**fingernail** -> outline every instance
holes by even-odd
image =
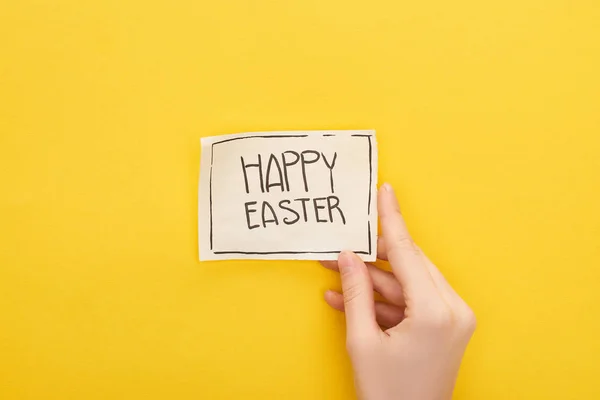
[[[336,270],[337,268],[337,263],[334,261],[320,261],[320,264],[325,268],[331,270]]]
[[[339,256],[338,260],[338,264],[341,270],[342,269],[347,270],[352,268],[356,265],[355,258],[354,254],[352,252],[348,251],[342,251]]]
[[[325,301],[329,303],[329,302],[333,302],[337,299],[335,298],[340,295],[340,293],[332,290],[327,290],[326,292],[325,290],[324,297]]]
[[[384,183],[381,187],[384,191],[390,192],[394,191],[393,190],[392,186],[388,183]]]

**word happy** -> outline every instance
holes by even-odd
[[[282,224],[291,225],[302,222],[330,223],[339,222],[346,225],[346,220],[340,205],[340,199],[335,195],[334,170],[337,158],[337,151],[330,156],[314,150],[306,150],[299,152],[289,150],[278,154],[272,154],[264,158],[259,153],[256,159],[248,160],[240,158],[246,194],[251,194],[251,187],[258,187],[261,193],[289,193],[291,189],[302,190],[306,193],[310,193],[310,181],[307,175],[307,166],[313,164],[322,166],[325,173],[318,174],[320,178],[327,177],[331,194],[326,196],[311,197],[288,198],[277,201],[249,201],[244,203],[245,215],[248,229],[265,228],[271,224],[278,225]],[[290,182],[290,171],[297,171],[293,176],[301,175],[301,182]]]

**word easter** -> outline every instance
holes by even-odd
[[[318,197],[311,197],[287,198],[276,202],[275,206],[268,201],[262,200],[260,206],[258,201],[248,201],[244,203],[246,219],[248,229],[265,228],[270,224],[278,225],[282,223],[286,225],[293,225],[302,221],[306,222],[313,221],[320,223],[333,223],[339,220],[342,224],[346,225],[346,219],[340,205],[340,200],[335,194],[334,170],[337,158],[337,151],[327,157],[324,153],[313,150],[306,150],[299,152],[289,150],[278,154],[271,154],[263,159],[262,154],[257,154],[256,160],[248,160],[240,157],[246,195],[253,193],[252,189],[259,189],[261,193],[270,193],[275,192],[284,193],[298,189],[308,193],[310,189],[307,166],[311,164],[323,164],[329,180],[330,195]],[[301,182],[290,182],[290,172],[294,170],[299,171],[302,178]],[[323,178],[323,173],[310,178]],[[252,186],[251,181],[259,183]]]

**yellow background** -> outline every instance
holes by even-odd
[[[596,0],[419,1],[275,0],[166,1],[116,0],[0,0],[0,399],[352,399],[351,371],[344,352],[343,316],[327,308],[321,296],[326,288],[339,286],[336,275],[312,262],[197,262],[196,210],[200,136],[258,130],[375,128],[380,145],[380,179],[396,186],[413,235],[475,311],[480,324],[464,361],[456,391],[456,399],[599,399],[600,314],[600,3]]]

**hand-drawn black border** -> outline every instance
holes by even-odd
[[[262,252],[228,251],[213,251],[213,213],[212,190],[212,180],[214,145],[232,141],[256,138],[261,138],[265,139],[274,138],[291,138],[308,137],[308,134],[299,134],[297,135],[259,135],[231,138],[212,143],[211,148],[211,159],[210,166],[209,189],[210,225],[210,232],[209,236],[210,244],[210,250],[215,254],[233,254],[256,255],[294,254],[334,254],[339,253],[343,250],[335,251],[284,251]],[[372,144],[371,139],[372,135],[364,134],[352,134],[351,137],[364,137],[368,139],[369,153],[369,179],[368,202],[368,216],[370,216],[371,207],[373,170],[372,165]],[[368,251],[354,251],[354,253],[370,255],[372,251],[370,219],[368,222]],[[336,136],[333,134],[324,134],[321,136]]]

